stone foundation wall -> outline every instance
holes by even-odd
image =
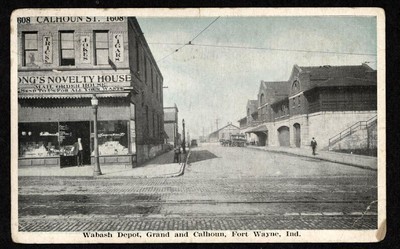
[[[313,136],[317,141],[319,149],[324,150],[328,149],[329,139],[349,127],[360,121],[365,121],[377,115],[377,111],[350,111],[348,112],[320,112],[307,115],[306,114],[294,116],[284,119],[274,121],[276,122],[263,123],[267,126],[268,132],[268,141],[265,143],[269,146],[280,146],[279,141],[279,134],[278,129],[283,126],[289,127],[290,141],[290,147],[296,147],[296,132],[295,125],[300,124],[300,147],[304,148],[310,146],[310,142]],[[375,140],[369,141],[376,146],[376,131],[375,133]],[[370,136],[374,137],[373,129]],[[256,136],[253,132],[250,136]],[[366,139],[362,138],[360,133],[359,139]],[[258,141],[257,137],[256,141]]]

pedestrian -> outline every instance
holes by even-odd
[[[315,151],[316,149],[317,143],[314,137],[313,137],[311,141],[312,153],[314,155],[316,155]]]
[[[180,146],[176,146],[174,150],[174,163],[177,162],[175,163],[180,163],[181,161],[180,157],[181,151]]]
[[[74,143],[74,155],[76,156],[77,162],[77,166],[79,167],[83,166],[83,146],[81,140],[81,138],[79,138],[78,137],[77,142]]]

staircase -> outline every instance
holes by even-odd
[[[377,121],[377,116],[375,116],[366,121],[360,121],[358,122],[334,136],[329,139],[329,150],[332,150],[332,146],[341,141],[345,138],[353,134],[358,131],[363,129],[367,129],[373,125],[375,125]]]

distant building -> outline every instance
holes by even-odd
[[[330,138],[356,123],[362,121],[366,121],[377,115],[377,84],[376,71],[365,64],[357,66],[332,66],[302,67],[295,65],[288,81],[276,82],[261,82],[258,97],[259,104],[258,109],[258,116],[253,122],[256,126],[244,132],[254,134],[258,136],[258,144],[262,146],[282,146],[301,147],[308,146],[312,137],[317,139],[319,148],[328,148]]]
[[[178,134],[179,130],[179,124],[178,113],[179,111],[175,103],[174,107],[164,107],[164,127],[165,131],[168,136],[167,144],[168,143],[174,145],[174,147],[178,145],[179,143],[179,138]]]
[[[207,137],[205,136],[199,136],[199,141],[200,143],[204,143],[207,142]]]
[[[230,135],[235,134],[239,134],[240,132],[240,128],[232,124],[233,123],[228,123],[227,125],[221,128],[216,131],[212,132],[208,137],[209,142],[217,142],[221,139],[230,139]]]
[[[259,103],[258,105],[258,100],[249,100],[247,101],[246,110],[246,116],[239,120],[238,119],[241,134],[246,134],[247,143],[251,144],[253,145],[258,144],[258,136],[257,136],[253,133],[247,133],[247,131],[253,128],[258,125],[261,121],[258,121],[258,109]]]

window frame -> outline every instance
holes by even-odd
[[[93,33],[93,46],[94,54],[93,52],[94,59],[93,57],[94,65],[102,66],[110,64],[108,63],[110,50],[110,43],[109,38],[110,40],[109,31],[110,30],[94,30]],[[103,34],[106,33],[107,35],[107,44],[106,48],[101,47],[100,49],[97,45],[97,34]],[[98,62],[98,50],[107,50],[107,62],[100,64]]]
[[[26,62],[27,57],[26,55],[26,51],[36,51],[38,55],[38,48],[39,44],[38,37],[38,32],[36,31],[25,31],[27,32],[22,32],[22,48],[23,52],[22,59],[22,66],[24,66],[25,67],[29,65]],[[36,36],[36,49],[26,49],[26,40],[25,38],[27,34],[35,34]]]
[[[76,64],[76,53],[74,44],[75,42],[75,31],[71,30],[60,30],[59,33],[59,55],[60,66],[75,66]],[[62,43],[63,44],[62,34],[72,34],[72,49],[63,49]],[[74,55],[72,59],[70,58],[63,58],[63,51],[65,51],[66,50],[72,50]],[[73,60],[73,64],[68,63],[67,64],[68,60]]]

